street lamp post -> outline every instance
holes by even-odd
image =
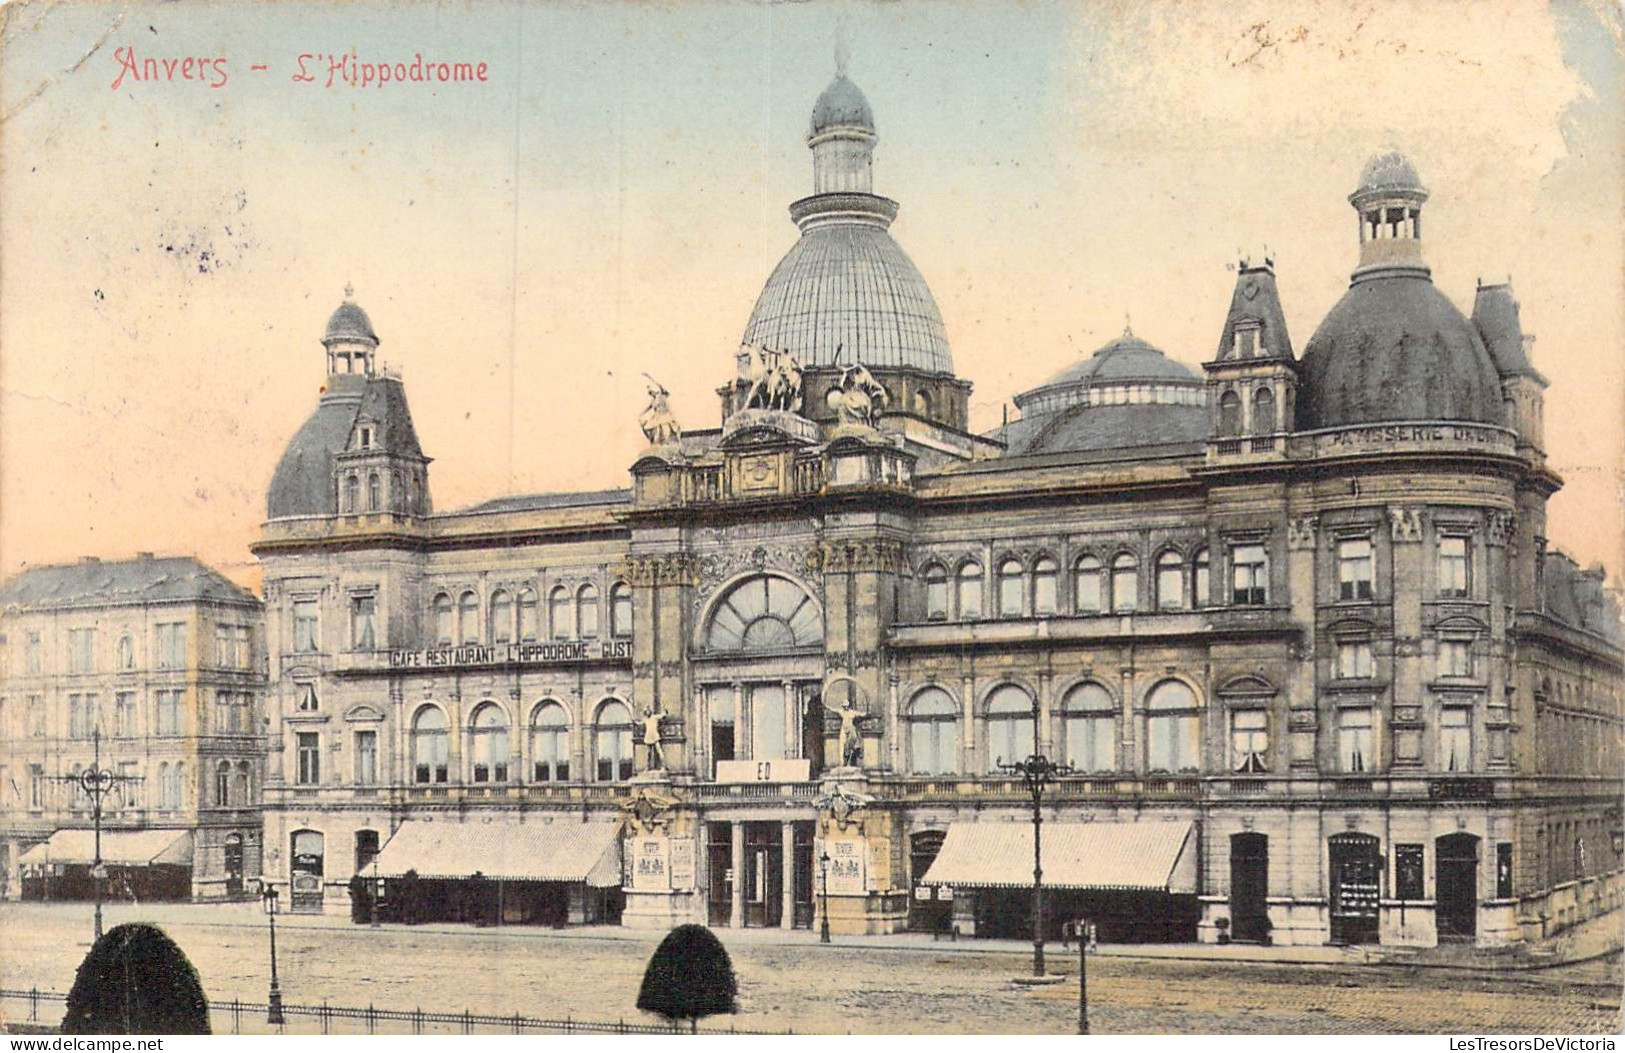
[[[822,917],[820,931],[820,942],[827,944],[831,942],[830,930],[827,874],[830,857],[827,850],[822,852],[819,859],[821,880]]]
[[[100,766],[100,727],[93,729],[93,761],[89,768],[72,775],[55,777],[60,781],[71,782],[80,788],[91,800],[94,835],[93,863],[90,869],[94,898],[94,939],[99,940],[103,934],[104,881],[108,873],[101,854],[101,827],[104,797],[122,783],[138,781],[138,777],[119,775]]]
[[[1087,1035],[1091,1033],[1088,1017],[1087,984],[1087,958],[1093,924],[1085,920],[1079,920],[1077,935],[1079,946],[1079,1013],[1078,1034]]]
[[[1025,759],[1006,764],[999,758],[997,765],[1002,772],[1020,776],[1032,802],[1032,817],[1034,837],[1032,922],[1033,930],[1033,976],[1042,978],[1045,974],[1041,846],[1042,816],[1041,809],[1043,794],[1049,783],[1059,776],[1073,773],[1070,765],[1054,763],[1040,751],[1041,735],[1039,702],[1035,696],[1032,705],[1033,737],[1033,753]]]
[[[268,918],[270,942],[270,966],[271,970],[267,1020],[268,1024],[281,1025],[285,1023],[277,969],[276,938],[274,921],[277,911],[279,894],[274,885],[266,884],[262,891],[264,908]]]

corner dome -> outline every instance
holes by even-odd
[[[866,97],[853,81],[843,73],[838,73],[816,100],[810,119],[809,136],[817,136],[833,127],[856,127],[874,134],[875,126],[873,112]]]
[[[345,301],[335,310],[328,320],[322,343],[329,346],[335,343],[361,343],[376,347],[380,342],[365,311],[350,298],[351,290],[347,289]]]
[[[883,226],[842,222],[808,227],[775,268],[760,294],[741,338],[743,344],[793,352],[804,367],[831,366],[839,350],[843,362],[860,361],[870,367],[910,367],[933,373],[952,373],[953,365],[944,323],[931,291],[913,262]]]
[[[1036,391],[1059,385],[1079,385],[1137,381],[1148,382],[1172,381],[1201,384],[1201,380],[1190,368],[1167,357],[1161,350],[1139,338],[1126,328],[1123,335],[1098,349],[1088,358],[1058,373]]]
[[[1459,421],[1504,425],[1502,394],[1498,372],[1475,326],[1425,277],[1402,275],[1371,277],[1355,281],[1317,329],[1302,357],[1302,380],[1297,406],[1298,427],[1307,430],[1394,421]]]

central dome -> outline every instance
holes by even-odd
[[[805,367],[833,365],[839,349],[842,363],[860,361],[871,367],[911,367],[930,372],[951,373],[953,368],[945,327],[934,298],[916,266],[883,227],[867,224],[830,223],[808,228],[771,274],[745,327],[743,344],[793,352]]]

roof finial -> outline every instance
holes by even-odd
[[[850,51],[846,19],[846,15],[844,11],[837,14],[835,49],[836,76],[846,76],[850,59]]]
[[[1125,327],[1123,333],[1123,339],[1132,339],[1133,335],[1131,325],[1131,313],[1125,310]]]
[[[345,302],[353,302],[354,298],[354,289],[353,284],[347,281],[344,290],[344,296]]]

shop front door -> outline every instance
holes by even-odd
[[[1269,927],[1267,902],[1268,888],[1268,839],[1266,835],[1251,832],[1232,835],[1231,840],[1230,889],[1231,930],[1233,939],[1245,942],[1260,942],[1266,937]]]
[[[1375,942],[1378,937],[1380,886],[1382,866],[1377,837],[1361,834],[1334,835],[1329,841],[1330,895],[1331,901],[1330,942],[1341,944],[1359,944]]]
[[[1459,833],[1438,838],[1436,842],[1436,915],[1439,939],[1471,940],[1476,936],[1476,930],[1479,839],[1471,834]]]

